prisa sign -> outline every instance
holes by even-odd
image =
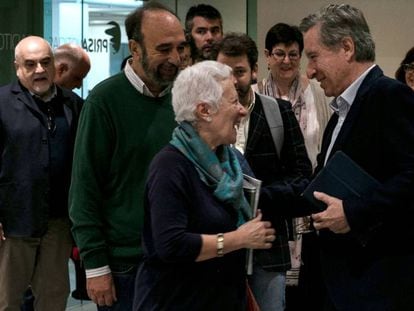
[[[107,24],[113,26],[105,30],[105,33],[111,37],[110,39],[96,38],[84,38],[82,41],[82,46],[87,52],[102,53],[108,53],[110,48],[109,43],[112,47],[112,53],[115,54],[119,51],[121,43],[121,30],[119,25],[116,21],[112,21]]]
[[[84,38],[82,42],[82,47],[88,52],[102,53],[103,52],[107,53],[108,51],[108,39],[85,38]]]

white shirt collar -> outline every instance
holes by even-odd
[[[124,72],[127,78],[137,91],[146,96],[152,97],[156,97],[149,89],[145,84],[141,78],[135,73],[130,63],[133,60],[129,59],[126,63],[124,70]],[[161,97],[165,95],[170,92],[171,86],[171,85],[167,87],[157,96]]]
[[[337,113],[339,114],[344,113],[346,114],[349,110],[350,107],[354,101],[357,93],[363,81],[368,74],[376,65],[374,64],[370,67],[359,76],[351,85],[346,88],[342,94],[341,94],[330,103],[331,108]]]

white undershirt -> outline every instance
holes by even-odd
[[[244,154],[246,147],[248,136],[249,127],[251,111],[253,110],[255,103],[256,94],[253,92],[253,98],[247,109],[248,112],[246,116],[242,119],[238,128],[237,129],[237,133],[236,142],[234,146],[237,149],[243,154]]]
[[[141,78],[136,74],[131,65],[132,59],[131,59],[127,61],[127,62],[124,69],[124,72],[127,78],[137,91],[146,96],[152,97],[156,97],[149,89],[145,84]],[[167,86],[157,97],[161,97],[165,95],[170,92],[171,86]]]
[[[331,102],[330,107],[339,115],[338,121],[332,135],[330,144],[327,150],[326,156],[325,157],[325,161],[324,165],[326,165],[327,160],[329,156],[333,146],[338,136],[344,122],[353,102],[354,102],[357,93],[363,81],[368,74],[376,65],[375,64],[370,67],[363,73],[340,95]]]

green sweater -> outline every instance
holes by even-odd
[[[113,264],[136,264],[141,253],[141,235],[143,220],[143,199],[148,167],[154,155],[169,142],[173,130],[176,125],[171,102],[171,94],[158,98],[145,96],[137,91],[127,79],[123,72],[103,81],[92,90],[83,107],[80,117],[75,146],[71,188],[69,196],[70,216],[73,223],[72,232],[87,269],[95,268]]]

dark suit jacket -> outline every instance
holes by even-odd
[[[255,105],[250,117],[248,138],[244,155],[252,170],[255,176],[263,182],[263,190],[272,194],[266,197],[262,190],[259,203],[259,207],[263,212],[263,219],[270,220],[277,233],[272,249],[268,250],[257,250],[254,252],[256,261],[263,267],[277,271],[285,271],[290,269],[290,255],[288,243],[288,230],[286,218],[282,216],[283,202],[275,199],[283,196],[287,191],[290,195],[291,184],[299,182],[309,177],[312,171],[311,163],[308,158],[302,134],[298,123],[289,102],[282,100],[278,100],[274,102],[280,109],[284,130],[284,134],[283,145],[280,151],[280,158],[277,154],[271,132],[265,116],[261,100],[261,95],[256,94],[256,100]]]
[[[414,217],[414,92],[405,85],[384,76],[380,68],[376,66],[368,74],[359,89],[332,149],[330,157],[338,150],[342,150],[380,182],[381,186],[372,193],[358,199],[343,201],[344,211],[351,229],[349,234],[335,234],[327,230],[319,231],[323,272],[330,299],[338,310],[414,310],[414,232],[412,224]],[[321,153],[318,157],[317,172],[323,165],[332,134],[339,116],[334,114],[328,124],[324,134]]]
[[[47,123],[46,118],[30,94],[20,83],[16,82],[0,88],[0,221],[3,225],[6,236],[23,237],[39,237],[43,235],[47,228],[49,205],[48,197],[50,188],[49,169],[49,149]],[[63,103],[65,117],[70,127],[70,151],[72,152],[78,116],[81,108],[82,99],[70,91],[57,88],[57,99]],[[61,187],[65,189],[65,194],[69,188],[71,161],[67,166],[68,177]]]

